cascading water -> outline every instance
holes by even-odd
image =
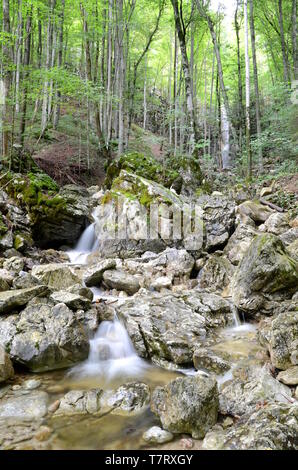
[[[87,260],[89,254],[95,251],[98,247],[98,242],[95,231],[95,223],[88,227],[83,233],[76,246],[74,249],[68,252],[68,255],[72,264],[86,264]]]
[[[142,374],[148,366],[147,363],[137,356],[132,343],[127,332],[117,317],[113,321],[106,321],[102,322],[95,336],[90,342],[90,351],[88,360],[78,366],[74,367],[70,374],[79,378],[95,376],[101,381],[110,382],[113,380],[128,377],[133,378]],[[89,255],[98,249],[98,241],[95,230],[95,222],[85,230],[73,251],[68,252],[69,257],[72,264],[86,264]],[[112,298],[98,288],[93,288],[94,300]]]
[[[95,336],[90,342],[90,351],[88,360],[73,369],[71,374],[81,378],[95,376],[99,379],[106,382],[110,382],[114,380],[127,377],[132,378],[139,376],[149,367],[145,361],[138,357],[132,343],[126,330],[119,320],[116,317],[113,322],[107,321],[102,322]]]

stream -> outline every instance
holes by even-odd
[[[43,385],[53,401],[61,399],[64,394],[72,390],[91,390],[97,388],[108,390],[114,389],[126,383],[135,381],[145,383],[150,387],[151,391],[157,386],[166,384],[177,376],[201,374],[206,372],[193,369],[170,371],[159,368],[138,357],[126,330],[117,317],[112,321],[105,321],[101,323],[95,335],[90,341],[90,352],[87,360],[68,371],[61,371],[44,374]],[[124,450],[148,448],[142,438],[142,434],[153,425],[159,425],[158,420],[148,408],[146,412],[136,416],[121,416],[110,413],[101,417],[88,415],[52,417],[48,421],[49,426],[55,430],[55,437],[52,444],[52,449],[101,449],[105,450],[118,449]],[[250,363],[254,361],[258,347],[256,339],[256,328],[252,325],[241,322],[236,308],[233,312],[234,326],[220,331],[220,338],[213,347],[215,351],[228,353],[235,360],[232,369],[217,378],[219,385],[231,379],[233,369],[241,363]],[[69,252],[70,263],[74,265],[87,264],[89,256],[97,247],[94,225],[90,225],[85,231],[74,250]],[[101,289],[93,288],[94,300],[102,299],[113,301],[118,300]],[[179,443],[183,436],[179,436],[174,443],[167,444],[165,448],[170,448],[174,444],[176,449],[184,446]]]

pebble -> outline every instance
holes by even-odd
[[[24,385],[25,389],[30,390],[34,390],[40,387],[41,383],[41,381],[36,379],[32,379],[24,382]]]
[[[161,444],[166,443],[172,441],[174,437],[172,433],[168,432],[157,426],[154,426],[148,430],[143,434],[143,438],[147,443],[152,444]]]
[[[51,413],[55,413],[59,407],[60,405],[60,400],[57,400],[51,404],[48,408],[48,411]]]

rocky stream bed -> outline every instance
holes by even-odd
[[[106,189],[68,186],[59,191],[46,180],[11,174],[0,193],[0,449],[149,449],[298,449],[298,241],[298,220],[293,211],[279,212],[259,202],[260,194],[251,195],[242,190],[199,195],[171,189],[123,168]],[[159,203],[160,223],[154,238],[137,239],[129,236],[112,239],[107,234],[118,224],[113,218],[115,206],[120,200],[121,215],[128,220],[128,234],[140,229],[150,204]],[[202,221],[199,232],[191,237],[202,237],[201,246],[190,249],[190,238],[171,238],[174,209],[192,205],[199,206]]]

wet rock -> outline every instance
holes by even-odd
[[[111,288],[119,291],[123,291],[131,295],[135,294],[140,288],[140,284],[138,279],[134,276],[128,274],[123,271],[117,270],[108,270],[103,273],[103,279],[106,285]]]
[[[65,304],[59,304],[55,306],[45,299],[37,299],[18,315],[14,315],[0,319],[0,344],[9,349],[11,358],[15,362],[23,365],[35,372],[39,372],[67,367],[84,360],[88,357],[89,349],[89,343],[88,338],[76,316]]]
[[[16,256],[13,256],[6,260],[3,264],[3,269],[4,269],[11,272],[15,274],[19,274],[24,268],[24,259],[20,257]]]
[[[144,293],[124,303],[116,308],[116,312],[123,321],[130,337],[138,353],[143,357],[149,357],[157,359],[164,359],[179,364],[192,364],[192,348],[195,348],[206,337],[205,322],[205,318],[190,307],[182,300],[172,295],[150,294]]]
[[[0,250],[3,251],[4,251],[8,249],[13,248],[14,244],[14,242],[13,233],[10,231],[1,237],[0,235]]]
[[[274,235],[269,234],[265,234],[256,237],[251,244],[246,254],[237,269],[231,284],[233,300],[234,304],[240,309],[248,313],[253,313],[259,310],[264,301],[263,294],[284,293],[286,290],[286,295],[294,289],[298,281],[298,276],[297,261],[290,256],[279,238]]]
[[[281,240],[287,247],[289,250],[289,245],[293,245],[293,243],[297,242],[298,238],[298,227],[294,227],[296,228],[291,228],[291,229],[283,233],[279,237]]]
[[[5,279],[0,278],[0,292],[4,292],[9,290],[10,289],[10,285],[7,283]]]
[[[22,271],[21,271],[18,276],[13,281],[13,288],[16,289],[24,289],[33,287],[38,285],[38,284],[37,280],[33,278],[33,276],[29,273]]]
[[[257,201],[246,201],[237,208],[237,213],[243,216],[247,216],[251,218],[254,222],[259,223],[264,223],[273,213],[274,215],[274,211],[268,207],[263,205]]]
[[[58,290],[66,289],[76,284],[81,283],[81,279],[77,276],[74,270],[69,266],[61,264],[50,264],[46,265],[34,266],[32,270],[32,276],[37,279],[37,281],[53,289]]]
[[[250,245],[252,241],[259,232],[255,228],[245,224],[240,223],[237,227],[235,231],[229,240],[225,248],[224,252],[228,258],[230,262],[234,265],[238,265],[244,256]]]
[[[232,326],[234,321],[230,303],[218,295],[210,293],[201,292],[195,289],[193,290],[182,292],[181,297],[187,305],[191,307],[193,310],[201,315],[205,318],[206,327],[213,328],[217,328],[221,327]]]
[[[4,382],[14,377],[14,369],[11,361],[9,356],[5,351],[1,345],[0,346],[0,383]]]
[[[297,311],[290,311],[288,312],[282,312],[267,325],[265,335],[263,338],[263,344],[265,344],[270,354],[271,362],[277,369],[284,370],[294,366],[298,365],[298,315]]]
[[[218,393],[216,380],[214,378],[197,376],[198,377],[177,378],[164,387],[157,387],[153,393],[151,404],[152,411],[160,418],[163,428],[175,434],[185,433],[190,434],[196,439],[202,439],[210,429],[217,421],[218,407]]]
[[[102,389],[94,389],[87,391],[78,391],[76,390],[68,392],[60,401],[59,406],[56,412],[55,411],[55,416],[63,414],[64,415],[89,414],[96,414],[100,412],[101,406],[101,401]]]
[[[137,415],[142,413],[148,408],[150,401],[150,390],[147,384],[134,382],[126,384],[120,387],[115,391],[107,392],[103,393],[102,402],[103,407],[107,407],[113,409],[112,414],[127,415]]]
[[[173,279],[169,277],[165,276],[161,276],[163,277],[159,277],[152,282],[151,287],[156,290],[159,291],[160,291],[163,289],[169,289],[172,285]]]
[[[230,364],[210,350],[201,348],[194,352],[193,359],[194,366],[197,370],[204,369],[210,372],[213,372],[218,375],[222,374],[227,371],[231,368]]]
[[[289,368],[285,371],[280,372],[277,377],[277,381],[278,380],[283,383],[283,384],[292,386],[297,385],[298,385],[298,366],[297,366]]]
[[[226,430],[210,431],[206,436],[203,443],[203,450],[298,450],[297,438],[298,432],[298,405],[272,404],[271,403],[258,410],[254,411],[251,415],[245,416],[233,428]]]
[[[221,291],[228,285],[233,274],[234,268],[228,260],[224,256],[211,255],[208,259],[206,263],[200,272],[198,278],[200,288],[210,292]]]
[[[40,387],[42,383],[41,380],[34,379],[28,380],[23,383],[25,384],[23,384],[26,390],[34,390]]]
[[[0,403],[0,418],[7,418],[30,419],[36,419],[43,418],[47,413],[48,406],[48,402],[49,398],[47,393],[42,391],[34,391],[29,394],[25,394],[21,393],[18,395],[10,397],[5,397]]]
[[[101,261],[95,265],[94,265],[90,267],[85,271],[83,279],[84,279],[84,282],[87,287],[99,286],[101,283],[103,279],[103,275],[106,270],[116,269],[116,264],[115,260],[111,259],[107,259]]]
[[[174,438],[173,434],[169,432],[164,430],[158,426],[154,426],[148,430],[143,434],[143,440],[149,444],[154,445],[163,444],[172,441]]]
[[[66,292],[78,295],[87,299],[91,302],[92,302],[94,295],[91,289],[88,288],[83,286],[80,284],[76,284],[66,289]]]
[[[206,250],[209,251],[223,246],[227,243],[235,223],[235,203],[224,196],[202,196],[195,201],[203,210],[203,219],[206,230]]]
[[[73,294],[66,291],[58,291],[60,292],[55,292],[49,297],[57,304],[63,303],[64,304],[68,307],[73,310],[87,310],[90,308],[91,304],[90,300],[77,294]]]
[[[266,232],[271,233],[275,235],[280,235],[290,229],[289,223],[287,214],[277,213],[273,213],[266,221],[262,227],[260,227],[260,230]]]
[[[237,370],[237,375],[235,378],[235,372],[232,380],[223,384],[219,392],[220,412],[225,415],[240,416],[254,411],[257,406],[262,406],[268,402],[287,403],[292,402],[291,394],[291,390],[274,379],[266,367],[261,368],[255,367],[250,369],[243,369]]]
[[[46,286],[36,286],[31,288],[16,290],[12,290],[0,293],[0,314],[6,314],[18,309],[27,305],[29,301],[38,296],[47,295],[49,291]]]

